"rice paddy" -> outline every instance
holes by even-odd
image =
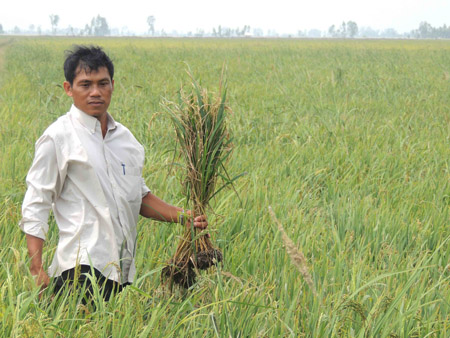
[[[450,337],[450,42],[446,40],[426,41],[398,40],[139,39],[16,38],[0,37],[0,173],[0,336],[5,337],[404,337]],[[52,121],[69,110],[71,102],[62,89],[64,51],[76,43],[102,45],[115,62],[115,90],[110,110],[115,119],[127,126],[146,149],[144,179],[156,195],[175,205],[186,205],[181,174],[172,167],[177,138],[168,118],[151,116],[162,111],[163,98],[174,100],[181,85],[188,82],[186,63],[204,88],[216,93],[224,62],[227,68],[228,100],[233,112],[227,121],[234,147],[227,169],[231,176],[246,172],[235,184],[239,198],[232,189],[221,191],[210,203],[215,212],[208,217],[213,225],[212,240],[223,254],[223,263],[200,274],[191,289],[169,291],[160,279],[161,271],[172,255],[184,231],[180,226],[141,219],[138,225],[137,276],[133,285],[107,303],[97,296],[92,305],[83,306],[75,293],[55,299],[46,291],[40,300],[30,272],[25,239],[18,226],[27,173],[33,158],[35,141]],[[48,267],[57,243],[57,227],[52,217],[43,259]]]

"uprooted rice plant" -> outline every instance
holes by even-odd
[[[215,95],[209,94],[206,88],[201,88],[190,72],[188,72],[191,80],[191,88],[180,90],[177,102],[165,101],[163,105],[171,120],[176,133],[178,148],[184,160],[182,167],[185,175],[183,184],[185,193],[194,215],[207,215],[210,200],[224,187],[233,181],[228,175],[226,168],[226,163],[232,150],[231,140],[227,126],[227,116],[231,111],[226,100],[226,88],[222,88],[223,78],[223,72],[220,80],[219,93]],[[187,289],[195,283],[196,269],[205,270],[222,261],[223,255],[219,249],[214,247],[208,235],[199,229],[194,229],[192,221],[191,226],[186,228],[174,255],[167,266],[162,271],[162,277]],[[223,187],[217,187],[217,181],[222,176]]]

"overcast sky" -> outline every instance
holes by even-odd
[[[146,18],[152,14],[155,18],[155,29],[170,32],[174,30],[181,32],[194,32],[198,29],[209,31],[218,26],[234,28],[248,25],[252,28],[270,29],[282,34],[296,33],[300,30],[313,29],[326,30],[333,24],[338,26],[344,21],[354,20],[360,27],[370,27],[377,29],[395,28],[400,34],[418,28],[420,21],[426,21],[436,27],[445,24],[450,25],[450,0],[308,0],[261,0],[257,1],[233,0],[220,1],[212,0],[127,0],[123,1],[105,0],[83,0],[73,1],[51,0],[2,0],[0,7],[0,22],[5,30],[11,30],[16,26],[25,30],[32,24],[36,27],[40,26],[43,31],[51,29],[49,14],[55,14],[60,17],[58,28],[74,27],[83,28],[95,16],[100,15],[106,19],[110,28],[127,29],[139,33],[145,33],[148,29]]]

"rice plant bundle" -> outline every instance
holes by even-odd
[[[226,88],[222,84],[223,75],[220,82],[219,93],[215,95],[210,94],[196,82],[190,72],[188,72],[191,80],[190,90],[180,89],[177,103],[168,101],[163,102],[164,109],[169,115],[176,133],[178,149],[184,160],[184,170],[185,178],[183,184],[186,196],[194,217],[198,215],[206,215],[206,211],[210,209],[209,202],[221,189],[232,182],[229,178],[225,168],[226,161],[232,151],[231,142],[226,123],[227,115],[231,111],[226,101]],[[195,281],[197,269],[203,270],[215,265],[223,259],[222,252],[213,246],[209,237],[205,232],[193,227],[191,221],[191,228],[187,227],[179,243],[174,256],[162,272],[162,276],[179,285],[186,288],[190,287]],[[217,189],[217,183],[220,176],[223,185]]]

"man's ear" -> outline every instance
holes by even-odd
[[[65,91],[68,96],[72,97],[73,93],[72,95],[72,87],[68,81],[64,81],[63,86]]]
[[[112,79],[111,83],[112,81],[112,88],[114,91],[114,79]]]

